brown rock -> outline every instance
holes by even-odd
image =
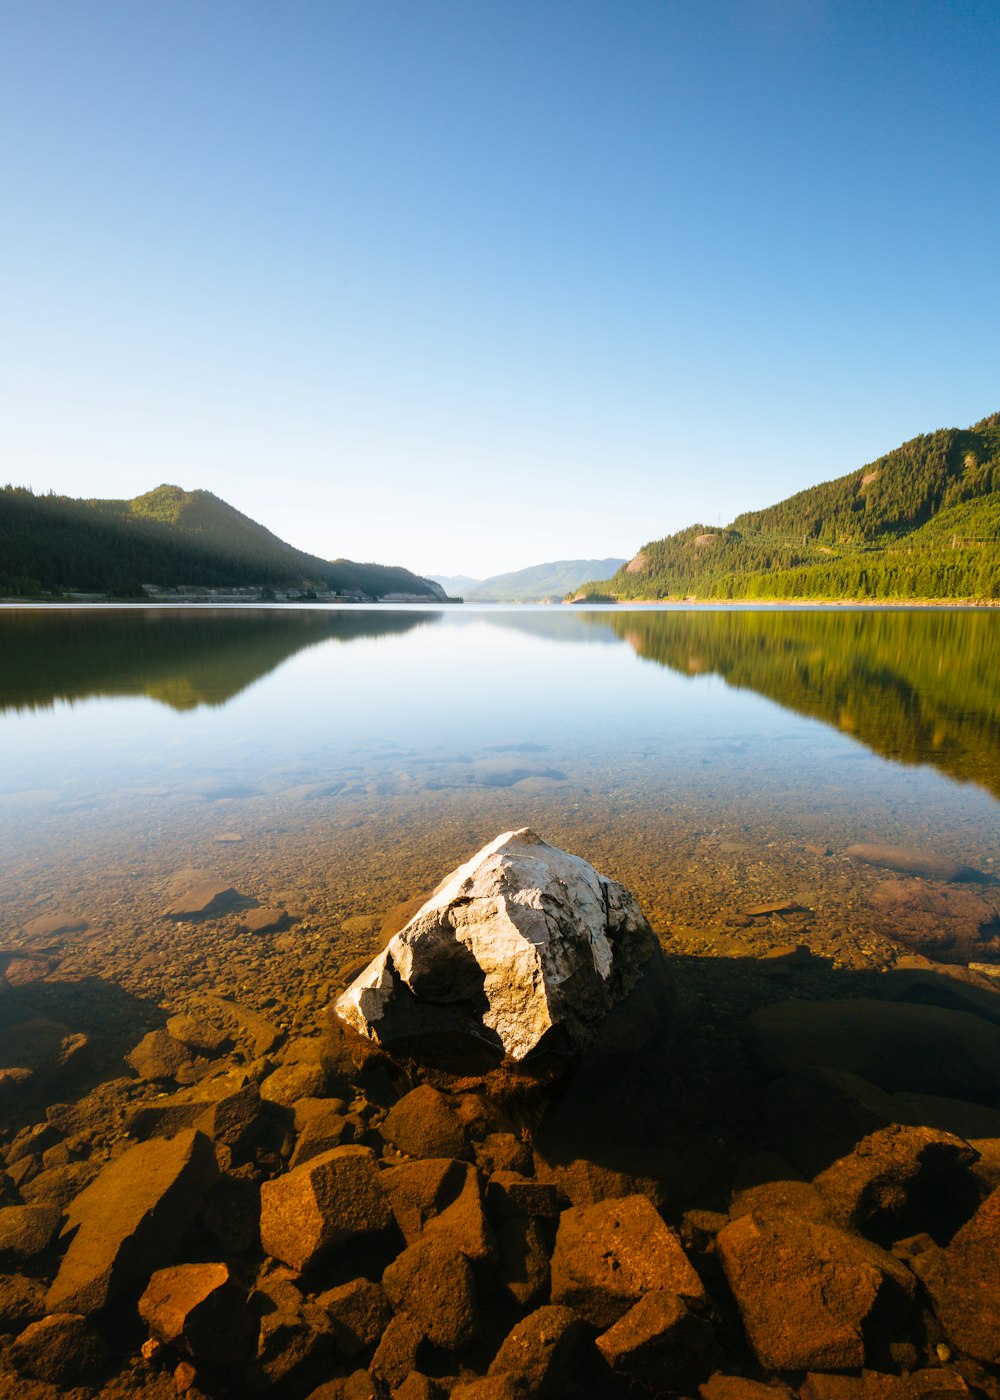
[[[815,1183],[836,1223],[887,1243],[924,1227],[953,1201],[964,1184],[971,1202],[976,1190],[965,1169],[976,1161],[978,1154],[962,1139],[934,1129],[893,1124],[863,1139],[852,1153],[838,1160],[815,1178]]]
[[[286,1064],[280,1066],[261,1083],[260,1092],[262,1098],[290,1108],[301,1098],[322,1096],[326,1088],[327,1076],[326,1072],[318,1061],[302,1063]]]
[[[89,927],[88,922],[74,913],[65,911],[45,916],[41,916],[29,921],[23,925],[23,932],[34,942],[55,938],[64,935],[86,932]]]
[[[322,1309],[303,1300],[293,1308],[279,1308],[272,1312],[265,1312],[260,1320],[256,1365],[257,1387],[265,1393],[299,1393],[306,1385],[318,1382],[324,1374],[328,1374],[335,1352],[333,1335],[328,1318]]]
[[[45,1017],[36,1017],[0,1029],[0,1064],[14,1071],[28,1070],[33,1076],[50,1078],[61,1074],[69,1067],[82,1063],[89,1044],[88,1037],[81,1032],[75,1032],[65,1025]]]
[[[438,1385],[427,1376],[418,1371],[412,1371],[402,1384],[392,1391],[392,1400],[438,1400],[446,1394]]]
[[[181,1346],[198,1360],[228,1364],[238,1363],[251,1353],[254,1337],[245,1291],[232,1280],[228,1266],[223,1263],[193,1263],[156,1270],[138,1303],[138,1310],[153,1336],[162,1342]]]
[[[984,880],[982,872],[932,852],[912,847],[900,847],[881,844],[859,843],[846,848],[845,855],[856,861],[930,879],[951,882]]]
[[[573,1378],[582,1348],[585,1330],[577,1315],[570,1308],[548,1305],[537,1309],[515,1325],[500,1347],[489,1369],[490,1378],[507,1377],[515,1386],[517,1395],[543,1398],[564,1396]]]
[[[209,1191],[202,1212],[202,1221],[228,1255],[238,1255],[254,1250],[259,1244],[260,1188],[252,1181],[225,1174]]]
[[[557,1190],[552,1183],[537,1182],[512,1171],[498,1171],[490,1179],[487,1185],[486,1201],[489,1213],[498,1218],[505,1216],[521,1215],[556,1219],[560,1213],[560,1208]]]
[[[701,1400],[791,1400],[792,1392],[788,1387],[779,1383],[773,1384],[766,1384],[739,1376],[729,1376],[718,1372],[698,1387]]]
[[[450,1400],[525,1400],[525,1390],[510,1375],[500,1374],[460,1382],[454,1386],[450,1393]]]
[[[580,1158],[564,1163],[551,1163],[536,1154],[538,1180],[555,1186],[561,1198],[576,1206],[585,1206],[608,1200],[615,1200],[632,1195],[643,1195],[656,1206],[661,1208],[667,1206],[667,1194],[661,1181],[655,1177],[637,1174],[597,1163],[587,1158]]]
[[[427,1238],[410,1245],[385,1270],[382,1282],[386,1293],[397,1311],[409,1314],[432,1343],[450,1350],[459,1349],[474,1340],[478,1333],[479,1319],[475,1284],[471,1266],[463,1254],[456,1252],[440,1239]]]
[[[704,1287],[687,1258],[678,1239],[645,1197],[637,1195],[566,1210],[561,1215],[552,1262],[552,1302],[568,1305],[594,1326],[608,1329],[647,1291],[664,1290],[677,1293],[686,1300],[705,1302]]]
[[[383,1171],[380,1180],[395,1219],[407,1243],[412,1243],[422,1236],[445,1239],[452,1249],[474,1261],[491,1257],[494,1249],[493,1234],[484,1214],[479,1174],[471,1164],[447,1159],[423,1159]]]
[[[384,1291],[380,1285],[364,1278],[358,1278],[317,1295],[316,1302],[329,1314],[338,1348],[349,1361],[368,1348],[377,1344],[390,1320],[392,1311]]]
[[[776,1074],[818,1065],[862,1076],[888,1092],[911,1091],[992,1103],[1000,1096],[1000,1028],[968,1012],[947,1010],[938,1006],[896,1003],[864,998],[831,1001],[787,1001],[769,1006],[753,1014],[743,1026],[750,1046],[764,1066]]]
[[[596,1344],[613,1371],[645,1384],[656,1393],[667,1390],[688,1394],[722,1358],[711,1321],[693,1311],[674,1293],[654,1291],[643,1295],[635,1305],[609,1329],[596,1338]]]
[[[194,1126],[213,1140],[237,1151],[244,1147],[259,1129],[262,1118],[261,1096],[256,1084],[251,1082],[204,1108],[194,1121]]]
[[[502,1287],[521,1308],[537,1307],[547,1296],[550,1288],[549,1241],[538,1220],[524,1216],[508,1216],[498,1221],[496,1228],[497,1254],[497,1269]]]
[[[476,1163],[488,1177],[500,1171],[512,1171],[528,1177],[534,1174],[534,1161],[531,1148],[511,1132],[492,1132],[481,1141],[474,1144]]]
[[[796,1069],[772,1081],[767,1090],[765,1108],[773,1143],[778,1152],[811,1178],[838,1159],[851,1152],[862,1139],[895,1120],[894,1097],[858,1075],[831,1068]]]
[[[742,1216],[719,1233],[715,1246],[741,1314],[748,1339],[765,1371],[846,1370],[865,1364],[865,1326],[874,1315],[888,1323],[901,1320],[909,1308],[915,1285],[912,1274],[889,1255],[870,1243],[823,1224],[776,1211]]]
[[[231,1037],[224,1028],[214,1025],[206,1018],[180,1013],[168,1018],[165,1029],[173,1039],[197,1053],[211,1056],[219,1054],[231,1043]]]
[[[336,1148],[261,1186],[260,1236],[264,1251],[301,1272],[330,1248],[356,1236],[385,1228],[391,1217],[379,1183],[375,1154],[367,1147],[350,1145]]]
[[[447,1096],[425,1083],[408,1093],[391,1108],[382,1125],[382,1136],[408,1156],[420,1158],[463,1158],[469,1156],[466,1129]]]
[[[100,1370],[107,1362],[107,1353],[103,1343],[84,1317],[65,1313],[55,1313],[29,1325],[11,1347],[11,1356],[18,1369],[30,1376],[57,1385],[73,1383]]]
[[[288,926],[291,921],[289,914],[284,908],[266,906],[246,911],[240,917],[240,923],[251,933],[264,933],[280,931]]]
[[[830,1224],[834,1222],[825,1199],[811,1183],[786,1178],[763,1182],[745,1188],[734,1193],[729,1213],[730,1219],[734,1220],[754,1212],[771,1212],[776,1210],[792,1214],[804,1219]]]
[[[96,1177],[99,1167],[91,1161],[75,1161],[58,1167],[48,1168],[35,1174],[28,1180],[21,1180],[20,1189],[23,1200],[32,1204],[54,1206],[62,1210]]]
[[[62,1212],[57,1206],[41,1204],[4,1207],[0,1209],[0,1255],[8,1255],[20,1260],[29,1259],[40,1253],[48,1246],[60,1223]]]
[[[233,907],[240,897],[235,889],[225,881],[209,878],[195,882],[177,894],[162,911],[161,917],[175,919],[197,919],[222,914]]]
[[[159,1139],[134,1146],[108,1164],[68,1208],[65,1233],[75,1232],[47,1298],[49,1310],[89,1313],[102,1309],[115,1295],[141,1289],[154,1269],[168,1263],[218,1173],[213,1146],[203,1134],[189,1130],[170,1140]]]
[[[194,1064],[191,1056],[186,1047],[175,1039],[163,1028],[147,1033],[126,1057],[128,1062],[140,1077],[151,1081],[180,1079],[184,1082],[190,1082],[193,1076]]]
[[[420,1353],[425,1339],[423,1330],[416,1320],[404,1311],[391,1318],[376,1349],[370,1368],[371,1375],[391,1388],[401,1385],[408,1375],[418,1367]]]
[[[966,887],[957,888],[915,880],[890,880],[878,885],[871,893],[872,904],[886,917],[886,933],[897,941],[940,961],[967,961],[990,956],[1000,947],[1000,911],[997,904]]]
[[[293,1168],[333,1148],[354,1141],[355,1123],[341,1113],[331,1109],[324,1112],[311,1113],[305,1120],[299,1132],[290,1164]],[[320,1104],[341,1104],[339,1100],[313,1099],[309,1102]]]
[[[39,1280],[21,1275],[4,1275],[0,1276],[0,1333],[22,1331],[27,1324],[41,1319],[45,1314],[45,1286]]]
[[[1000,1257],[1000,1191],[999,1187],[982,1203],[974,1216],[956,1234],[946,1249],[937,1255],[921,1275],[932,1301],[935,1312],[951,1343],[977,1360],[994,1365],[1000,1363],[1000,1290],[997,1278],[997,1262]]]

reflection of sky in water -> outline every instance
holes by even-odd
[[[227,703],[183,709],[132,693],[103,695],[92,679],[77,692],[92,698],[0,714],[0,816],[3,842],[22,840],[39,820],[38,837],[58,847],[60,831],[76,833],[134,810],[138,827],[181,831],[193,804],[219,804],[216,824],[236,819],[254,799],[300,812],[303,821],[335,816],[354,793],[383,796],[401,810],[421,795],[421,821],[457,792],[486,803],[499,792],[524,801],[512,820],[554,820],[567,809],[601,817],[632,798],[646,811],[648,825],[672,803],[691,825],[786,815],[790,827],[808,813],[835,816],[861,839],[876,820],[880,834],[900,839],[961,824],[989,847],[997,835],[997,803],[977,786],[955,783],[933,767],[893,764],[848,733],[859,697],[837,709],[841,667],[850,672],[850,654],[825,654],[823,641],[843,630],[843,619],[827,615],[805,624],[817,633],[791,661],[795,683],[824,656],[824,685],[832,668],[834,709],[828,723],[814,717],[798,692],[781,705],[767,698],[770,660],[788,662],[788,635],[768,648],[740,650],[766,622],[700,615],[658,623],[656,613],[591,615],[555,610],[446,612],[391,636],[307,639],[241,674]],[[873,688],[863,681],[860,694],[918,720],[933,698],[915,693],[912,675],[884,687],[885,663],[877,657]],[[182,654],[176,675],[158,673],[154,693],[187,692]],[[730,651],[705,649],[716,635],[759,669],[736,675]],[[881,625],[893,640],[930,624],[903,619]],[[972,717],[988,729],[993,717]],[[724,669],[733,685],[711,672]]]

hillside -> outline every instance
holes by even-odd
[[[458,593],[468,602],[540,602],[558,600],[589,579],[616,571],[626,562],[618,557],[598,560],[567,560],[553,561],[490,577],[481,581],[436,576],[436,580],[451,593]]]
[[[165,485],[130,500],[82,500],[50,494],[38,496],[26,488],[7,486],[0,493],[0,593],[11,596],[29,596],[74,589],[120,597],[141,596],[143,583],[165,588],[188,586],[212,588],[249,587],[319,590],[374,599],[401,593],[439,600],[445,596],[439,586],[402,568],[340,560],[327,561],[299,551],[210,492]]]
[[[806,489],[771,507],[738,515],[724,530],[698,525],[644,545],[628,564],[603,581],[589,582],[578,591],[584,596],[609,596],[617,599],[696,598],[720,599],[869,598],[945,598],[990,599],[1000,597],[1000,414],[994,414],[968,429],[945,429],[919,436],[865,466],[835,480]]]

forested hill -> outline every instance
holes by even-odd
[[[682,598],[939,598],[1000,599],[1000,412],[967,429],[945,429],[917,437],[847,476],[806,489],[775,505],[738,516],[723,530],[696,524],[676,534],[644,545],[632,560],[609,579],[584,585],[581,595],[629,599]]]
[[[317,589],[378,599],[395,593],[443,599],[440,586],[403,568],[341,560],[327,561],[299,551],[210,492],[165,485],[131,500],[81,500],[52,494],[36,495],[26,488],[7,485],[0,493],[0,593],[10,596],[29,596],[75,589],[122,597],[141,596],[143,583],[169,587],[244,587]]]

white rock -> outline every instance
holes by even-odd
[[[633,897],[622,886],[598,874],[588,862],[547,844],[529,828],[502,834],[454,872],[335,1003],[338,1015],[356,1030],[387,1047],[428,1036],[472,1035],[512,1060],[522,1060],[548,1036],[547,1046],[575,1052],[584,1048],[609,1010],[636,982],[656,943]]]

